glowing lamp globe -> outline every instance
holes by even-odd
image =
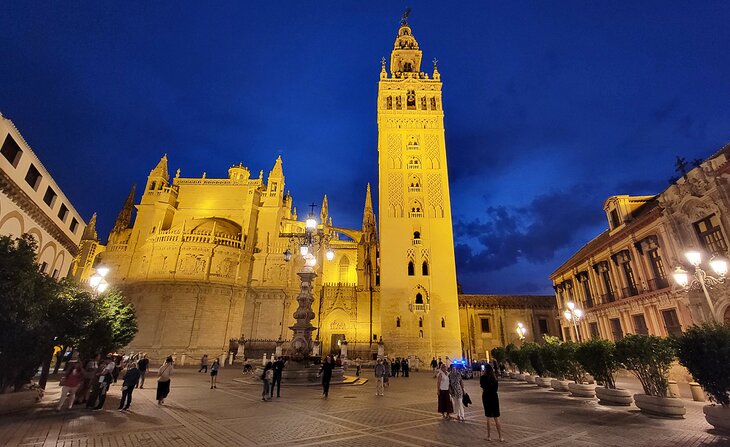
[[[317,223],[313,216],[312,218],[311,216],[306,219],[306,226],[307,230],[312,230],[316,229]]]
[[[709,262],[711,267],[716,274],[720,276],[726,276],[728,269],[728,265],[727,260],[719,256],[715,256]]]
[[[313,256],[309,256],[306,258],[305,265],[309,267],[314,267],[316,264],[316,258]]]
[[[106,277],[110,270],[110,268],[106,266],[102,265],[100,265],[95,269],[97,274],[99,274],[102,278]]]
[[[109,285],[106,281],[102,280],[98,285],[96,289],[98,292],[99,293],[103,293],[108,289]]]
[[[100,284],[102,280],[102,276],[97,273],[96,273],[89,278],[89,284],[92,288],[96,289]]]
[[[689,251],[685,253],[686,258],[693,266],[698,267],[701,262],[701,253],[697,251]]]
[[[332,261],[334,259],[335,255],[335,254],[334,250],[330,249],[327,249],[326,253],[326,257],[328,261]]]
[[[305,256],[306,257],[309,253],[309,248],[307,245],[303,245],[301,246],[300,247],[300,252],[301,256]]]
[[[689,283],[689,279],[688,274],[682,267],[679,266],[678,265],[673,274],[673,277],[675,281],[678,285],[682,287],[686,287]]]

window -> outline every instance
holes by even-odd
[[[413,90],[408,90],[406,100],[407,98],[407,108],[410,110],[415,110],[416,108],[416,98],[415,91]],[[408,71],[412,71],[410,70],[405,70]]]
[[[424,333],[423,330],[419,330],[419,338],[423,338],[424,337]]]
[[[419,169],[420,167],[420,160],[418,159],[419,158],[413,157],[409,159],[407,169]]]
[[[672,336],[677,335],[681,335],[682,329],[678,319],[677,313],[675,309],[670,309],[666,310],[661,311],[665,326],[668,334]]]
[[[4,142],[0,151],[5,158],[15,167],[17,166],[22,154],[22,151],[10,134],[8,134]]]
[[[664,269],[663,261],[659,253],[658,248],[649,252],[648,253],[650,264],[654,277],[653,282],[654,290],[669,287],[669,284],[666,278],[665,267]]]
[[[484,333],[490,333],[491,331],[489,318],[482,318],[480,319],[481,325],[481,332]]]
[[[401,321],[400,317],[397,317],[396,320],[396,327],[401,327]]]
[[[427,260],[422,263],[422,275],[424,276],[428,276],[429,274],[429,268]]]
[[[52,207],[55,202],[57,195],[49,185],[46,191],[43,200],[48,206]]]
[[[413,234],[413,239],[420,239],[421,235],[420,236],[420,232],[416,231]]]
[[[589,331],[592,338],[599,338],[600,336],[599,330],[598,323],[594,322],[590,322],[592,323],[589,323]]]
[[[621,224],[618,213],[616,209],[614,209],[610,211],[611,225],[612,229],[618,228],[617,227]]]
[[[614,319],[609,319],[609,321],[614,341],[618,341],[622,339],[623,337],[623,332],[621,326],[620,320],[617,318],[612,318]]]
[[[436,101],[435,97],[431,97],[430,100],[430,105],[432,110],[436,110]]]
[[[419,328],[422,328],[423,326],[423,318],[421,317],[419,317]]]
[[[342,284],[346,284],[350,283],[349,278],[349,268],[350,264],[347,256],[343,256],[340,261],[339,266],[339,282]]]
[[[377,341],[378,339],[376,334],[373,334],[373,341]]]
[[[48,265],[46,262],[42,262],[39,267],[39,271],[42,273],[46,273],[47,269],[48,269]]]
[[[445,319],[443,316],[441,319],[441,327],[444,328],[445,328]]]
[[[156,182],[154,181],[150,183],[149,191],[150,190],[155,190],[156,186]]]
[[[54,269],[52,276],[53,279],[58,279],[59,271],[58,269]]]
[[[70,231],[73,233],[75,233],[78,226],[78,222],[76,218],[72,218],[70,226]]]
[[[604,284],[606,291],[605,297],[607,302],[611,302],[615,301],[613,289],[610,277],[608,270],[604,270],[601,274]]]
[[[572,339],[571,336],[571,331],[569,327],[564,327],[563,330],[563,336],[565,341],[569,341]]]
[[[638,295],[638,292],[634,276],[633,271],[631,267],[630,262],[623,262],[622,267],[627,285],[624,295],[625,297]]]
[[[417,293],[415,299],[415,304],[423,304],[423,298],[421,293]]]
[[[719,218],[714,213],[706,218],[695,223],[694,226],[700,241],[708,252],[714,255],[723,254],[728,250],[727,244],[721,230]]]
[[[37,190],[39,184],[42,177],[40,173],[36,167],[32,163],[29,168],[25,177],[26,182],[35,190]]]
[[[648,328],[646,324],[645,318],[643,314],[632,315],[635,333],[641,335],[649,335]]]
[[[61,221],[65,222],[66,219],[69,211],[65,204],[62,204],[59,210],[58,215],[58,216],[61,220]]]
[[[386,109],[391,110],[393,107],[393,101],[391,96],[387,96],[389,97],[386,97]]]
[[[413,261],[409,261],[407,269],[408,275],[409,276],[414,276],[415,274],[415,269]]]
[[[590,289],[589,281],[586,278],[582,283],[583,288],[584,292],[585,300],[586,307],[593,307],[593,301]]]
[[[543,318],[539,318],[538,320],[538,324],[540,335],[544,335],[549,333],[547,319]]]

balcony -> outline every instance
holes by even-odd
[[[610,303],[616,301],[616,299],[615,295],[611,292],[603,295],[602,296],[602,303]]]
[[[419,238],[417,239],[412,239],[412,245],[417,246],[422,244],[422,240]]]
[[[408,190],[409,193],[420,193],[421,191],[421,187],[419,186],[417,187],[409,187]]]
[[[639,291],[636,286],[632,286],[634,287],[627,287],[622,289],[622,298],[627,298],[638,295]]]
[[[659,290],[670,287],[670,285],[667,279],[665,278],[660,277],[658,278],[650,279],[648,282],[649,291],[654,291]]]
[[[428,304],[410,304],[408,309],[412,312],[428,312],[430,309],[430,305]]]
[[[424,216],[423,212],[409,212],[409,218],[423,218]]]

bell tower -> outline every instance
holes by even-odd
[[[440,75],[435,62],[432,76],[421,70],[422,53],[408,23],[406,14],[401,22],[390,59],[389,73],[383,57],[378,92],[377,108],[379,167],[379,204],[381,283],[381,333],[388,353],[396,356],[417,355],[426,363],[433,356],[461,357],[461,350],[454,248],[445,143]]]

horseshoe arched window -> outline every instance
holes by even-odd
[[[415,304],[423,304],[423,297],[421,293],[417,293],[415,297]]]
[[[408,274],[408,276],[414,276],[415,274],[415,267],[413,262],[412,260],[408,262],[407,270]]]

